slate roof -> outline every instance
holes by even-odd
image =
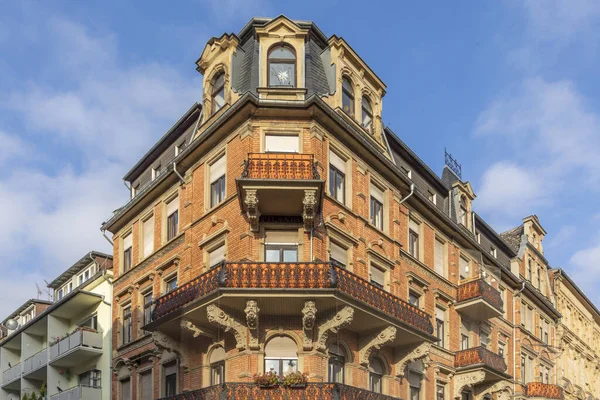
[[[500,237],[516,252],[518,252],[520,247],[521,240],[524,230],[523,223],[521,225],[505,232],[500,233]]]

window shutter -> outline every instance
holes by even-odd
[[[141,400],[152,400],[153,392],[152,371],[147,371],[142,373],[140,377],[141,395]]]
[[[179,209],[179,199],[180,198],[176,197],[170,201],[167,205],[167,216],[169,216]]]
[[[123,250],[127,250],[127,249],[132,247],[132,235],[131,233],[129,234],[123,238]]]
[[[280,231],[274,230],[272,231],[267,231],[265,235],[265,243],[270,244],[298,244],[298,231]]]
[[[265,135],[265,152],[278,152],[299,153],[299,136],[274,135]]]
[[[442,321],[445,321],[445,312],[443,309],[436,307],[435,310],[435,318]]]
[[[380,188],[373,184],[372,183],[370,188],[371,190],[371,196],[377,200],[382,204],[384,204],[384,194],[382,190]]]
[[[342,264],[347,265],[347,250],[345,249],[333,242],[330,242],[330,258],[342,263]]]
[[[153,216],[143,222],[143,231],[144,237],[143,235],[144,253],[143,251],[144,257],[146,257],[151,254],[154,249],[154,218]]]
[[[209,265],[207,266],[211,267],[224,260],[225,258],[225,245],[223,244],[209,253]]]
[[[385,271],[382,270],[372,265],[371,268],[371,280],[383,286],[385,282]]]
[[[413,231],[418,234],[420,233],[420,226],[418,223],[411,219],[410,221],[409,219],[409,229]]]
[[[209,166],[210,182],[211,184],[217,180],[219,178],[226,174],[226,158],[227,157],[223,156]]]
[[[330,150],[330,164],[332,165],[341,172],[345,174],[346,168],[346,161],[345,161],[334,152]]]
[[[440,240],[436,239],[435,243],[434,256],[434,264],[435,272],[436,272],[441,275],[444,276],[444,245]]]

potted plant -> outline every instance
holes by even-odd
[[[277,386],[280,382],[279,376],[272,370],[263,374],[254,374],[254,383],[258,386],[264,388],[269,388]]]
[[[292,388],[302,388],[306,387],[308,380],[308,374],[299,372],[300,371],[296,371],[288,374],[284,377],[282,382],[284,386],[288,386]]]

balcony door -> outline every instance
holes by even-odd
[[[270,262],[277,263],[281,262],[286,263],[298,262],[298,232],[295,230],[291,231],[267,231],[265,239],[265,253],[264,258],[266,262]]]

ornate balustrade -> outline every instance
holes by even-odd
[[[457,368],[478,365],[482,364],[499,372],[506,372],[507,366],[502,356],[495,353],[482,346],[479,346],[465,350],[457,351],[455,357],[455,367]]]
[[[503,301],[500,292],[483,280],[479,278],[478,280],[472,281],[459,285],[457,301],[459,303],[478,298],[485,300],[501,312],[503,311]]]
[[[314,160],[314,156],[310,154],[284,153],[250,153],[244,167],[242,178],[259,179],[276,179],[307,180],[320,179]]]
[[[333,399],[356,400],[400,400],[397,398],[346,385],[334,383],[309,383],[304,387],[294,387],[278,386],[270,388],[263,388],[251,383],[226,383],[222,385],[217,385],[160,399],[161,400],[202,400],[225,399],[271,400],[326,400]]]
[[[563,388],[557,385],[540,383],[541,382],[532,382],[527,384],[526,389],[526,393],[528,397],[539,397],[549,399],[555,399],[564,400],[564,395]]]
[[[278,263],[240,262],[238,263],[224,263],[201,275],[172,292],[156,299],[153,314],[153,320],[160,318],[176,310],[197,299],[204,297],[221,288],[252,289],[333,289],[381,311],[427,334],[433,334],[433,328],[430,316],[421,310],[350,272],[342,268],[325,262],[321,263]]]

